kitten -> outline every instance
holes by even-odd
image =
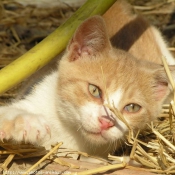
[[[169,82],[163,67],[158,64],[162,55],[166,56],[170,64],[175,64],[173,58],[167,49],[162,38],[157,30],[148,24],[145,20],[130,12],[130,7],[121,1],[117,1],[108,11],[103,18],[99,16],[92,17],[83,22],[78,28],[68,45],[64,55],[59,63],[58,70],[54,71],[40,82],[36,84],[30,93],[22,99],[0,108],[0,138],[2,141],[11,139],[17,142],[24,141],[44,146],[48,149],[52,143],[63,142],[63,146],[69,148],[86,152],[97,156],[106,157],[109,152],[113,152],[118,147],[125,134],[128,130],[127,126],[121,121],[105,106],[108,102],[113,103],[117,109],[121,112],[131,127],[135,130],[143,128],[147,122],[155,119],[160,113],[162,104],[170,93]],[[175,68],[172,66],[172,73]]]

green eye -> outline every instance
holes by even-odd
[[[134,113],[138,112],[141,108],[141,106],[137,104],[132,103],[127,105],[124,107],[124,110],[129,113]]]
[[[97,86],[90,84],[89,85],[89,90],[90,94],[96,98],[101,98],[101,91]]]

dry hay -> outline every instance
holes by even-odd
[[[93,174],[100,172],[104,172],[109,170],[113,170],[121,168],[136,169],[140,169],[146,171],[162,174],[175,174],[175,134],[174,136],[175,128],[175,109],[174,100],[169,104],[162,106],[162,113],[158,120],[154,122],[148,124],[145,130],[134,135],[131,128],[128,136],[128,143],[132,148],[130,158],[144,166],[142,168],[131,166],[127,166],[122,157],[113,156],[109,156],[109,159],[116,160],[121,160],[121,162],[117,164],[112,165],[107,162],[104,162],[109,165],[107,165],[96,168],[78,173],[75,173],[80,175]],[[26,39],[18,36],[18,30],[25,30],[27,25],[25,24],[23,29],[15,27],[11,24],[24,24],[25,18],[23,18],[23,14],[31,14],[30,7],[24,10],[20,15],[16,13],[10,13],[10,11],[6,11],[6,14],[11,15],[11,17],[1,15],[2,21],[5,25],[10,26],[9,30],[11,34],[11,37],[7,36],[5,32],[0,31],[0,40],[7,41],[8,46],[1,42],[1,48],[3,48],[1,51],[1,67],[3,67],[10,62],[28,50],[32,42],[44,37],[53,30],[53,24],[63,23],[59,21],[52,17],[50,20],[53,22],[48,21],[43,22],[40,17],[36,15],[37,11],[32,11],[35,15],[40,21],[39,26],[42,27],[45,25],[46,33],[41,32],[41,30],[39,27],[37,32],[32,30],[32,21],[28,20],[29,28],[35,35],[32,37]],[[64,157],[70,159],[72,154],[76,154],[77,156],[81,155],[88,156],[86,153],[69,151],[65,151],[59,147],[63,144],[59,143],[53,147],[50,151],[45,150],[43,147],[39,147],[26,144],[15,145],[9,142],[5,143],[0,142],[0,171],[5,174],[13,160],[30,158],[37,157],[41,157],[41,159],[23,173],[25,174],[35,171],[41,163],[47,160],[51,160],[63,166],[66,166],[72,168],[80,168],[80,167],[60,158]],[[146,15],[151,13],[162,13],[162,9],[160,12],[155,6],[143,7],[145,6],[135,6],[135,10],[142,10]],[[110,108],[123,122],[127,124],[123,117],[115,107],[111,104]],[[3,94],[3,98],[13,97],[16,95],[13,93]],[[61,9],[59,10],[60,16],[65,17]],[[58,152],[65,152],[64,156],[58,154]],[[164,63],[167,73],[168,69],[165,62]],[[153,9],[152,11],[146,10],[149,8]],[[171,81],[173,88],[175,87],[173,82]],[[8,1],[4,0],[3,3],[8,3]],[[37,36],[38,30],[41,35]],[[165,29],[169,31],[171,29],[167,28]],[[169,73],[168,75],[171,80],[171,77]],[[44,10],[42,15],[45,15]],[[166,13],[168,13],[167,8],[166,9]],[[160,6],[163,4],[157,4]],[[44,19],[47,19],[46,15]],[[65,21],[65,18],[61,19]],[[175,50],[172,47],[171,50]],[[12,49],[9,51],[8,49]]]
[[[73,7],[67,6],[67,8],[53,7],[55,8],[39,9],[34,6],[29,6],[25,7],[19,4],[13,0],[0,0],[0,69],[4,67],[28,51],[52,32],[61,24],[67,20],[77,9],[77,7]],[[0,104],[14,98],[18,92],[19,88],[23,84],[20,84],[2,95],[0,95]]]

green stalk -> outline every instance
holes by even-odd
[[[69,40],[72,36],[77,27],[86,19],[89,17],[97,14],[101,15],[117,0],[89,0],[80,8],[63,24],[47,37],[42,41],[30,50],[20,57],[7,66],[0,70],[0,94],[3,93],[19,83],[23,80],[28,77],[41,68],[54,58],[57,55],[62,52],[65,48]]]

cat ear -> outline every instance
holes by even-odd
[[[171,89],[171,85],[168,77],[163,66],[161,66],[161,68],[156,71],[154,75],[154,78],[155,82],[153,86],[154,87],[156,100],[160,101],[164,101],[170,93],[172,88]],[[175,81],[175,66],[169,66],[169,68],[171,72],[173,78]]]
[[[110,48],[111,46],[108,37],[106,29],[105,23],[102,17],[98,16],[95,16],[90,18],[85,21],[79,26],[69,44],[67,49],[69,54],[69,60],[72,61],[76,60],[86,55],[91,56],[95,56],[100,53],[104,51],[106,48]]]

